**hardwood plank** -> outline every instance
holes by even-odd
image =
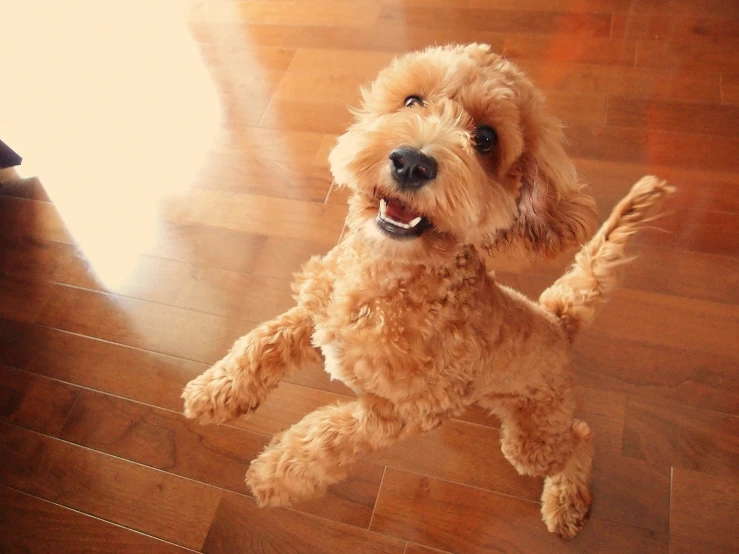
[[[307,552],[318,554],[333,554],[337,552],[349,552],[361,554],[402,554],[404,547],[404,542],[353,527],[330,522],[292,511],[281,509],[258,509],[253,500],[229,493],[225,493],[202,551],[209,554],[241,552],[247,553],[278,552]]]
[[[607,453],[597,449],[593,465],[593,475],[592,492],[595,500],[592,512],[593,517],[600,518],[634,527],[664,534],[669,533],[670,487],[670,474],[667,468],[656,469],[646,462],[617,454]]]
[[[80,254],[79,249],[72,244],[29,238],[31,237],[12,239],[0,240],[0,273],[19,279],[31,280],[35,279],[48,280],[53,280],[57,275],[60,267],[67,263],[70,258]]]
[[[195,224],[181,224],[159,220],[157,225],[152,242],[141,250],[144,254],[192,263],[199,266],[206,266],[236,271],[249,272],[254,265],[254,259],[267,241],[267,236],[217,227],[216,220],[209,225]]]
[[[265,110],[259,122],[260,127],[275,129],[285,129],[337,134],[343,133],[352,121],[352,117],[346,106],[339,102],[335,103],[314,101],[310,102],[295,100],[281,100],[273,98]]]
[[[377,18],[380,8],[379,4],[365,1],[348,3],[341,2],[328,4],[319,1],[293,2],[274,2],[266,0],[214,3],[208,3],[197,6],[189,13],[190,17],[204,23],[247,23],[253,25],[313,25],[358,26],[372,25]]]
[[[557,10],[583,11],[588,12],[630,14],[633,18],[646,14],[656,14],[668,12],[681,13],[714,14],[735,15],[739,12],[739,8],[732,4],[718,0],[646,0],[636,3],[629,0],[585,0],[574,3],[568,0],[471,0],[470,5],[474,7],[485,7],[490,6],[496,9],[534,10],[538,11]]]
[[[408,543],[405,549],[404,554],[450,554],[440,550],[430,548],[416,544]]]
[[[441,479],[530,500],[537,501],[541,495],[542,480],[520,476],[501,453],[499,431],[495,428],[451,420],[443,423],[438,429],[404,441],[370,456],[371,460],[396,469],[415,472]],[[481,464],[484,459],[484,470],[481,471]]]
[[[723,44],[704,41],[689,40],[675,41],[653,40],[642,40],[637,42],[636,51],[636,66],[641,67],[654,67],[692,69],[701,71],[712,70],[718,72],[734,72],[739,71],[739,62],[732,54],[732,49]]]
[[[53,294],[53,284],[40,280],[23,280],[9,277],[0,273],[0,317],[30,323],[35,322]]]
[[[28,348],[28,330],[34,327],[28,324],[0,318],[0,364],[20,368],[24,367],[33,356],[34,352]]]
[[[294,304],[289,281],[258,275],[252,275],[220,269],[199,267],[183,262],[147,256],[134,256],[131,267],[126,273],[122,272],[119,279],[102,282],[96,276],[89,262],[79,257],[72,258],[55,276],[58,282],[75,286],[168,305],[232,318],[260,321],[271,318],[288,309]]]
[[[80,392],[78,388],[67,384],[0,365],[0,381],[4,384],[0,391],[0,420],[5,421],[50,435],[57,436]]]
[[[394,57],[393,53],[341,50],[299,49],[273,97],[281,101],[314,102],[327,102],[333,105],[358,104],[360,87],[374,79],[379,71],[385,67]]]
[[[667,553],[667,535],[648,531],[596,518],[591,519],[575,541],[566,543],[546,531],[539,514],[540,506],[536,503],[488,492],[388,468],[383,483],[372,525],[373,530],[405,539],[420,544],[453,552],[478,553],[494,551],[503,553],[544,552],[608,552],[619,553],[634,552]]]
[[[0,534],[3,538],[3,547],[5,553],[36,552],[46,552],[65,553],[80,552],[105,554],[111,552],[131,554],[170,554],[190,552],[185,549],[157,539],[20,492],[0,485]]]
[[[721,74],[721,101],[734,104],[739,104],[739,73],[734,74]]]
[[[727,547],[722,547],[717,545],[709,539],[708,541],[699,537],[690,537],[682,535],[670,535],[670,554],[693,554],[701,552],[706,552],[712,554],[735,554],[736,550],[735,543]]]
[[[0,169],[0,195],[4,196],[8,196],[48,202],[50,199],[48,194],[37,177],[21,177],[15,168],[7,168],[5,169]]]
[[[316,409],[327,405],[354,399],[353,392],[349,396],[302,386],[285,381],[279,384],[277,388],[273,391],[254,413],[245,418],[237,420],[234,424],[240,428],[262,434],[272,435],[284,430],[301,420],[304,416]]]
[[[739,198],[734,192],[739,186],[739,179],[735,173],[710,170],[696,170],[649,163],[643,164],[616,162],[600,159],[576,158],[575,163],[584,180],[589,183],[603,216],[623,197],[634,183],[643,175],[653,174],[665,179],[677,188],[677,193],[669,201],[666,207],[668,212],[679,210],[698,210],[706,212],[739,212]]]
[[[725,137],[684,133],[605,126],[587,126],[573,125],[568,128],[567,135],[571,144],[569,150],[574,157],[642,164],[668,165],[680,168],[711,170],[733,172],[737,170],[736,152],[739,151],[739,142],[733,137]],[[706,152],[712,152],[710,159],[706,156]]]
[[[652,40],[676,39],[681,40],[713,40],[724,41],[739,38],[739,22],[736,17],[724,17],[701,14],[669,15],[662,14],[634,17],[624,14],[618,14],[613,16],[610,38],[618,38]]]
[[[607,0],[603,1],[595,0],[584,0],[576,3],[565,0],[470,0],[470,6],[474,8],[526,10],[546,12],[551,11],[567,11],[591,13],[601,13],[605,14],[618,13],[629,10],[630,4],[627,0]]]
[[[577,386],[578,409],[575,416],[587,422],[595,435],[595,454],[593,462],[593,476],[592,489],[595,500],[592,510],[593,517],[607,520],[664,534],[668,533],[670,486],[669,470],[653,468],[646,462],[622,456],[624,421],[627,402],[626,395],[617,391],[601,390],[597,382],[587,387]]]
[[[515,61],[520,58],[545,59],[586,63],[623,65],[634,66],[635,42],[623,41],[612,41],[606,38],[583,36],[572,37],[565,35],[541,35],[529,33],[526,29],[523,33],[481,31],[466,27],[429,28],[400,25],[385,25],[381,34],[372,28],[312,27],[303,26],[291,28],[286,34],[282,44],[287,47],[393,52],[398,54],[439,44],[479,42],[490,45],[493,51],[506,55]]]
[[[6,327],[11,334],[21,338],[19,347],[25,351],[15,365],[40,375],[177,411],[182,409],[181,392],[187,382],[206,369],[206,365],[120,345],[45,327],[16,325]],[[12,356],[9,361],[0,347],[0,360],[6,363],[12,363]]]
[[[207,161],[190,183],[191,188],[208,188],[309,201],[323,201],[331,181],[329,172],[311,164],[323,137],[321,133],[301,131],[292,131],[281,128],[277,130],[260,127],[247,127],[231,134],[211,148]],[[263,117],[263,109],[258,116],[260,121]]]
[[[306,26],[294,27],[287,32],[283,41],[283,46],[304,49],[353,50],[369,52],[391,52],[399,54],[431,46],[435,44],[481,42],[488,44],[496,51],[503,51],[505,36],[501,33],[491,33],[463,27],[436,28],[432,29],[401,24],[396,25],[388,24],[383,26],[382,33],[378,33],[376,27],[318,27]],[[445,1],[442,6],[449,7]]]
[[[664,100],[654,100],[625,97],[609,97],[606,125],[644,128],[650,130],[662,130],[698,134],[704,134],[728,137],[734,137],[739,123],[739,107],[728,105],[680,102]]]
[[[733,337],[739,336],[739,310],[737,306],[691,299],[671,297],[664,295],[623,289],[614,294],[613,298],[591,326],[591,332],[596,332],[615,337],[668,347],[699,351],[709,354],[735,356],[738,352]],[[681,325],[667,324],[678,320]],[[638,318],[634,313],[638,309]]]
[[[633,41],[614,41],[608,38],[562,35],[506,34],[502,53],[517,63],[524,59],[585,64],[634,66],[636,46]],[[576,5],[568,1],[569,5]]]
[[[260,159],[252,159],[239,155],[211,156],[210,166],[200,173],[194,185],[204,189],[215,189],[223,191],[254,194],[267,197],[274,197],[306,201],[321,202],[325,197],[331,182],[331,174],[324,169],[310,164],[291,161],[279,162]]]
[[[580,63],[551,62],[532,59],[518,59],[518,63],[530,76],[537,85],[546,91],[557,90],[602,95],[681,99],[691,101],[718,101],[720,97],[720,86],[718,73],[652,68],[616,66]]]
[[[64,242],[72,242],[72,237],[63,220],[56,206],[52,203],[0,195],[0,219],[3,223],[3,233],[6,239],[18,239],[25,238],[54,240]]]
[[[379,15],[376,27],[401,24],[413,27],[440,28],[453,26],[482,31],[511,32],[538,34],[550,34],[561,33],[571,35],[582,35],[600,37],[608,37],[610,33],[610,16],[603,14],[568,12],[541,12],[506,10],[486,10],[467,8],[399,6],[385,5]]]
[[[629,253],[636,259],[626,267],[623,276],[622,287],[628,289],[730,304],[739,304],[739,260],[729,255],[719,255],[681,250],[678,245],[674,247],[660,247],[643,244],[632,247]],[[495,275],[505,284],[516,283],[522,287],[521,279],[535,282],[534,293],[537,294],[563,274],[570,262],[569,257],[564,257],[550,264],[539,264],[534,268],[512,268],[508,271],[498,270]]]
[[[61,438],[97,450],[191,479],[230,490],[240,494],[249,493],[243,479],[249,464],[269,442],[270,436],[225,426],[203,426],[183,418],[180,414],[89,391],[84,391],[65,425]],[[321,499],[300,505],[297,509],[365,528],[369,523],[383,468],[361,463],[347,480],[329,490],[328,494]]]
[[[219,360],[237,338],[250,330],[256,323],[239,320],[118,296],[64,286],[56,285],[50,301],[37,321],[43,325],[152,351],[207,363]]]
[[[739,518],[739,481],[735,474],[729,477],[720,477],[674,467],[672,478],[672,497],[670,521],[671,545],[671,553],[673,540],[679,537],[678,543],[683,545],[674,551],[683,551],[688,544],[693,544],[696,549],[692,551],[728,552],[735,551],[737,537],[736,522]]]
[[[587,332],[577,339],[573,356],[578,382],[583,386],[625,393],[650,401],[662,402],[667,401],[691,407],[739,415],[739,378],[735,371],[739,357],[650,344],[637,340],[623,339],[600,333]]]
[[[228,426],[203,426],[184,418],[180,414],[91,391],[84,390],[81,394],[60,436],[64,440],[184,477],[244,494],[246,490],[243,478],[250,461],[270,442],[266,436],[242,431]]]
[[[216,220],[220,227],[257,234],[266,232],[274,236],[324,242],[336,241],[342,229],[345,213],[331,206],[320,203],[308,202],[211,189],[194,191],[186,198],[172,203],[165,208],[163,215],[166,220],[188,224],[208,224]]]
[[[552,114],[559,119],[567,126],[572,124],[597,125],[601,125],[606,119],[606,112],[607,100],[605,96],[596,96],[585,94],[567,93],[563,93],[559,91],[554,91],[547,94],[547,103]]]
[[[270,236],[258,253],[254,262],[253,274],[292,280],[293,274],[301,269],[309,260],[313,256],[317,255],[324,256],[336,243],[336,239],[318,241],[295,238],[287,238]],[[346,206],[339,206],[332,209],[341,214],[342,221],[346,210]]]
[[[308,237],[281,237],[241,231],[208,225],[196,224],[180,224],[172,222],[160,222],[153,243],[141,251],[145,254],[192,263],[197,265],[285,279],[289,279],[312,255],[325,254],[336,243],[335,238],[314,240]]]
[[[739,417],[666,403],[648,402],[635,398],[631,398],[627,408],[625,421],[623,454],[649,462],[653,466],[661,467],[674,466],[719,475],[734,475],[739,467]]]
[[[187,480],[16,427],[0,423],[0,453],[0,478],[3,484],[49,501],[138,530],[189,548],[200,550],[223,491]]]
[[[216,41],[229,46],[237,45],[266,46],[276,47],[280,46],[285,35],[291,27],[283,25],[266,25],[242,23],[235,23],[231,20],[220,23],[209,22],[198,17],[198,10],[186,10],[185,15],[187,22],[188,29],[196,41],[206,47],[212,42]]]

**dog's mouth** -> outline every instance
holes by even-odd
[[[421,236],[427,229],[431,227],[429,220],[420,213],[398,199],[389,197],[382,197],[380,200],[378,214],[376,220],[378,226],[389,236],[393,238],[413,238]]]

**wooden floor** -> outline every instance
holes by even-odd
[[[11,29],[3,29],[3,84],[0,91],[0,135],[28,161],[21,174],[1,173],[0,212],[0,552],[16,552],[399,553],[739,553],[739,3],[729,0],[300,0],[68,2],[18,2]],[[477,412],[369,458],[325,498],[289,509],[258,511],[242,480],[247,466],[272,435],[314,408],[352,394],[313,366],[283,384],[253,417],[226,427],[202,427],[183,419],[179,394],[184,384],[222,356],[235,338],[291,305],[289,277],[309,255],[328,251],[341,234],[345,195],[331,190],[326,154],[349,120],[346,106],[358,99],[358,89],[398,52],[450,41],[485,41],[523,66],[546,91],[553,109],[568,125],[569,149],[604,214],[640,175],[652,171],[681,189],[660,229],[640,236],[625,285],[576,345],[579,411],[597,433],[592,519],[577,540],[567,544],[548,534],[539,517],[540,481],[518,476],[501,455],[496,421]],[[501,274],[501,280],[534,295],[557,275],[564,261]]]

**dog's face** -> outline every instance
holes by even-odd
[[[420,260],[444,254],[460,244],[476,244],[492,252],[503,250],[553,255],[572,244],[583,241],[596,222],[593,199],[583,194],[573,166],[563,150],[561,124],[545,112],[543,96],[515,66],[493,53],[485,45],[439,47],[406,55],[393,61],[363,93],[363,104],[356,112],[356,120],[333,149],[328,160],[336,182],[353,190],[347,225],[371,241],[378,255]]]

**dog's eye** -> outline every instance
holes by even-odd
[[[404,102],[405,107],[411,108],[417,105],[422,105],[423,101],[421,97],[414,95],[410,95],[412,96],[407,97]]]
[[[479,153],[486,154],[490,153],[498,143],[498,137],[496,132],[493,128],[486,126],[479,126],[473,134],[473,141],[474,147]]]

